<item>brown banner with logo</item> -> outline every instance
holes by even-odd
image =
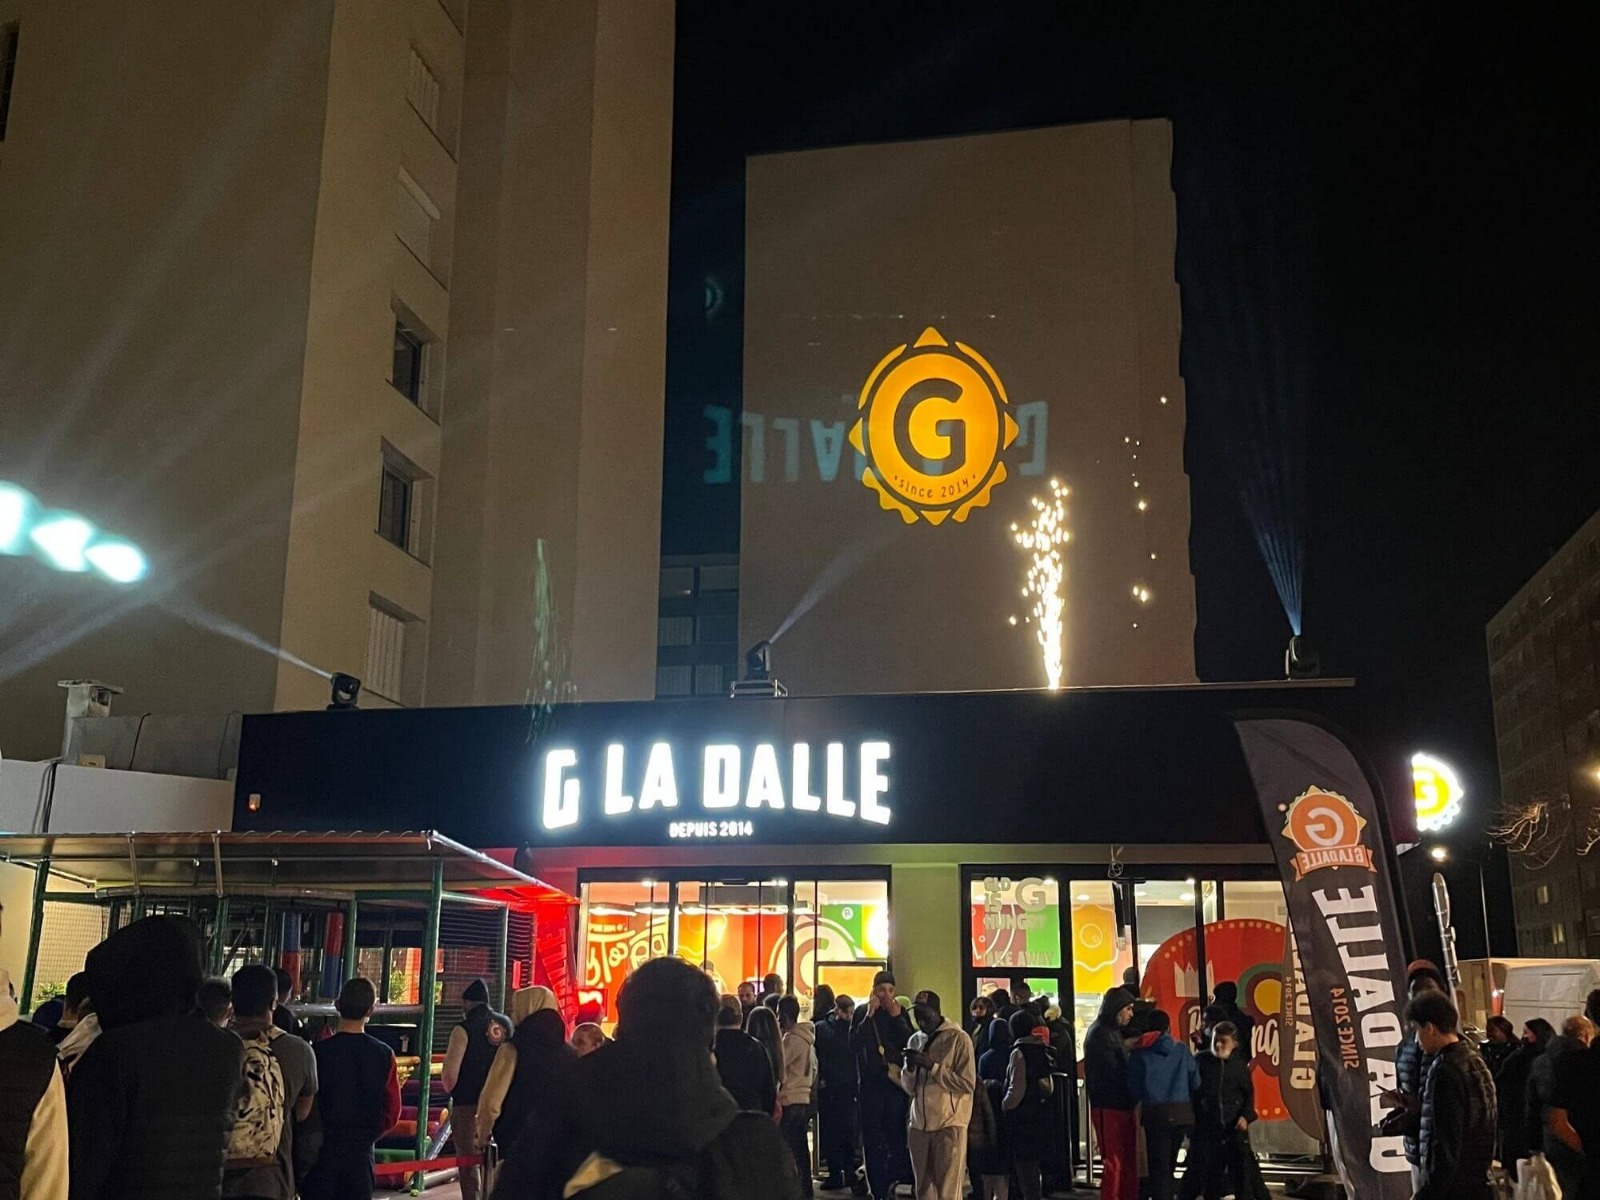
[[[1338,1166],[1348,1192],[1364,1200],[1404,1200],[1412,1194],[1401,1138],[1376,1135],[1372,1129],[1383,1114],[1379,1093],[1395,1086],[1395,1053],[1403,1034],[1403,944],[1390,876],[1379,867],[1385,856],[1375,796],[1352,752],[1336,735],[1304,721],[1281,718],[1235,720],[1285,889],[1290,920],[1299,954],[1304,997],[1313,1024],[1324,1096],[1332,1111]]]

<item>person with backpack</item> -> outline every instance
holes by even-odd
[[[366,1033],[366,1025],[376,1005],[377,991],[371,980],[356,976],[344,984],[335,1005],[339,1018],[334,1034],[314,1044],[322,1134],[322,1149],[304,1181],[303,1200],[370,1200],[374,1185],[374,1149],[376,1140],[394,1126],[399,1115],[401,1099],[395,1055],[387,1045]]]
[[[1045,1036],[1047,1032],[1028,1009],[1022,1008],[1012,1014],[1008,1025],[1013,1038],[1002,1103],[1015,1172],[1025,1200],[1040,1200],[1043,1194],[1042,1161],[1052,1153],[1051,1113],[1054,1084],[1055,1058]]]
[[[234,1099],[240,1087],[243,1047],[238,1037],[209,1023],[195,1011],[195,997],[203,976],[200,933],[193,923],[179,917],[159,916],[136,920],[90,950],[85,965],[102,1032],[83,1053],[67,1084],[71,1200],[215,1200],[219,1196],[229,1132],[234,1122]]]
[[[768,1113],[741,1112],[721,1083],[710,1052],[719,1001],[713,982],[693,965],[674,956],[647,961],[629,976],[617,999],[619,1019],[614,1039],[573,1064],[548,1104],[534,1110],[507,1156],[493,1195],[498,1200],[800,1200],[800,1186],[793,1157]]]
[[[232,978],[234,1032],[244,1044],[243,1083],[237,1101],[222,1191],[223,1200],[293,1200],[297,1194],[294,1145],[297,1124],[309,1120],[318,1088],[317,1061],[309,1043],[281,1029],[274,1021],[279,985],[274,970],[261,964],[241,967]]]
[[[450,1120],[454,1149],[458,1155],[473,1159],[480,1157],[484,1148],[477,1135],[477,1106],[499,1047],[507,1038],[511,1021],[490,1007],[487,986],[482,979],[473,979],[462,992],[464,1014],[450,1034],[442,1071],[442,1086],[451,1098]],[[463,1164],[458,1171],[462,1200],[478,1200],[482,1190],[482,1172],[480,1164]]]
[[[0,1200],[68,1200],[68,1136],[64,1087],[53,1044],[42,1027],[29,1023],[21,1023],[8,972],[0,967]]]
[[[815,1048],[816,1028],[810,1021],[800,1022],[799,999],[791,994],[780,997],[778,1011],[784,1067],[783,1080],[779,1100],[782,1110],[780,1130],[794,1155],[803,1195],[809,1197],[813,1192],[808,1130],[813,1113],[812,1096],[817,1075],[817,1061]]]
[[[916,992],[912,1011],[919,1031],[908,1042],[900,1084],[910,1099],[908,1142],[917,1200],[962,1200],[968,1135],[978,1078],[971,1037],[958,1025],[943,1018],[940,996],[929,989]]]

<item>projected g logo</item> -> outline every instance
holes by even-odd
[[[1350,801],[1338,793],[1314,787],[1304,792],[1285,808],[1284,836],[1293,842],[1299,851],[1292,859],[1297,880],[1316,868],[1359,867],[1375,872],[1371,849],[1364,844],[1365,820]]]
[[[900,345],[878,364],[864,384],[859,401],[860,417],[850,432],[849,441],[867,459],[862,482],[877,492],[881,509],[898,512],[908,525],[922,517],[935,526],[951,516],[963,523],[973,508],[988,505],[991,490],[1008,477],[999,455],[1014,442],[1018,431],[1002,384],[990,364],[971,347],[957,341],[953,348],[937,330],[929,326],[911,347]]]

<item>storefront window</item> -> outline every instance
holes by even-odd
[[[987,876],[970,882],[971,966],[986,969],[1060,969],[1062,963],[1059,885],[1054,878],[1031,876],[1015,879],[1003,876]]]
[[[1113,885],[1109,880],[1072,882],[1073,971],[1076,1027],[1081,1038],[1098,1014],[1105,991],[1121,984],[1124,971],[1133,964],[1133,950],[1117,927]]]
[[[599,1005],[608,1031],[616,1022],[616,997],[628,975],[647,959],[673,954],[706,970],[721,993],[734,993],[741,982],[756,982],[773,973],[808,1006],[816,985],[823,983],[860,1000],[870,992],[872,976],[888,962],[890,937],[887,880],[790,880],[779,877],[759,880],[597,881],[582,885],[585,969],[578,1003]]]

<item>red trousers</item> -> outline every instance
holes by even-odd
[[[1101,1200],[1138,1200],[1139,1179],[1137,1110],[1091,1109],[1091,1119],[1102,1157],[1102,1178],[1100,1189]]]

